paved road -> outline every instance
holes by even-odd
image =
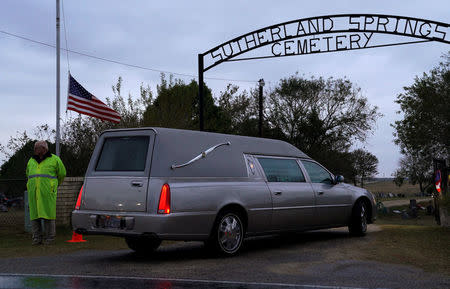
[[[369,246],[376,233],[376,226],[371,225],[371,232],[364,238],[349,237],[346,228],[303,233],[287,237],[271,237],[252,239],[246,242],[242,254],[232,258],[215,258],[205,251],[201,242],[180,242],[163,245],[153,256],[140,256],[129,250],[111,251],[82,251],[63,255],[36,257],[0,259],[0,273],[8,273],[66,275],[82,278],[86,276],[137,277],[167,280],[191,280],[191,285],[208,281],[218,282],[222,286],[210,288],[234,288],[230,284],[239,283],[236,288],[275,288],[269,284],[282,284],[302,286],[311,286],[306,288],[327,288],[323,286],[366,288],[450,288],[450,276],[427,273],[415,267],[411,264],[399,265],[385,264],[377,262],[358,260],[358,249]],[[194,288],[174,283],[174,286],[160,287],[152,287],[147,284],[149,288]],[[252,287],[253,283],[261,287]],[[112,286],[110,288],[125,288]]]
[[[117,289],[127,289],[131,288],[136,289],[281,289],[338,289],[344,287],[326,286],[320,286],[300,284],[271,283],[216,281],[201,280],[179,279],[167,279],[132,277],[113,277],[107,276],[53,275],[22,274],[0,274],[0,289],[28,289],[32,288],[55,289],[63,288],[68,289],[96,289],[100,288]],[[356,289],[358,288],[345,287],[348,289]]]

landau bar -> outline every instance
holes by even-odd
[[[332,51],[362,48],[366,48],[373,33],[381,33],[394,34],[404,36],[446,40],[446,27],[434,22],[423,20],[397,16],[352,16],[347,15],[343,16],[318,17],[302,20],[298,20],[270,27],[252,32],[236,38],[208,51],[214,63],[220,62],[259,47],[272,44],[272,56],[303,54],[324,51]],[[339,35],[318,37],[294,41],[289,39],[321,34],[331,34],[343,33]],[[344,34],[347,32],[368,32],[370,33]],[[326,48],[320,48],[321,42]]]

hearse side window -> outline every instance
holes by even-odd
[[[147,155],[149,140],[149,136],[131,136],[129,137],[113,137],[105,139],[96,167],[96,171],[144,171]]]
[[[296,160],[292,159],[288,159],[268,158],[258,157],[258,160],[262,167],[267,178],[268,182],[305,182],[304,176]]]
[[[332,177],[329,172],[325,170],[325,169],[316,163],[308,161],[302,161],[302,163],[306,170],[310,178],[312,183],[327,183],[331,184],[332,182]]]
[[[247,163],[248,172],[249,176],[254,176],[256,173],[256,169],[255,165],[253,161],[250,157],[247,156],[245,159],[246,159]]]

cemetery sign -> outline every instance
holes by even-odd
[[[374,14],[342,14],[338,15],[328,15],[294,20],[262,28],[237,37],[219,45],[203,53],[198,55],[199,65],[200,126],[203,131],[203,73],[208,70],[224,62],[280,57],[363,49],[409,44],[434,41],[450,44],[450,37],[449,24],[430,20],[401,16]],[[400,36],[404,41],[400,42],[396,39]],[[246,53],[246,57],[241,56]]]

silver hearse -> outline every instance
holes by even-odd
[[[244,237],[258,235],[346,226],[353,235],[365,235],[368,223],[374,222],[376,215],[374,196],[366,190],[343,183],[343,176],[336,177],[325,168],[292,145],[278,140],[164,128],[143,128],[111,130],[104,132],[100,137],[93,153],[72,219],[73,229],[78,233],[123,236],[130,248],[138,252],[148,253],[156,249],[163,240],[203,240],[210,247],[225,255],[234,255],[241,247]]]

